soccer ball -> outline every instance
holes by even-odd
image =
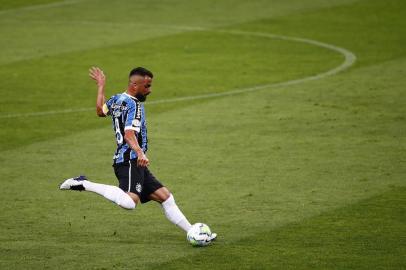
[[[188,242],[192,244],[194,246],[206,246],[210,244],[211,242],[211,237],[212,233],[208,225],[207,225],[203,223],[195,223],[187,233],[187,238]]]

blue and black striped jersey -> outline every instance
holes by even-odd
[[[113,158],[114,164],[122,163],[137,158],[137,153],[131,149],[124,139],[125,130],[134,130],[136,134],[137,140],[144,153],[147,151],[148,147],[147,131],[144,105],[134,97],[126,93],[121,93],[113,96],[107,101],[104,107],[108,107],[106,114],[111,116],[112,118],[113,129],[115,133],[117,148]]]

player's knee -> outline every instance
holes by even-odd
[[[166,200],[165,199],[162,203],[162,206],[166,207],[165,206],[169,207],[173,205],[177,205],[176,204],[175,200],[172,194],[170,192],[169,195]]]
[[[128,210],[132,210],[136,208],[136,202],[127,194],[123,194],[123,196],[120,196],[119,200],[118,200],[117,204],[121,207]]]
[[[173,197],[169,190],[165,187],[163,187],[159,189],[155,192],[155,194],[158,198],[161,203],[165,202],[166,201],[172,197]]]
[[[163,189],[163,197],[164,201],[170,198],[171,197],[173,197],[169,190],[165,187],[161,188]]]

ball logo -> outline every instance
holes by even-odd
[[[139,182],[138,184],[137,182],[136,186],[136,190],[139,194],[142,190],[142,187]]]

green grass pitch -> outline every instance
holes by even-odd
[[[187,1],[183,0],[160,1],[52,0],[0,1],[0,124],[0,269],[405,269],[406,263],[406,2],[401,0],[378,1],[324,0]],[[190,221],[207,223],[220,237],[215,244],[206,248],[194,248],[189,245],[183,232],[167,221],[156,203],[145,204],[132,211],[125,211],[94,194],[58,191],[58,185],[63,179],[84,173],[94,181],[116,185],[116,180],[110,165],[115,146],[110,120],[97,118],[94,107],[96,91],[94,83],[88,77],[88,67],[99,65],[107,75],[107,96],[125,90],[129,70],[136,66],[148,66],[155,74],[153,92],[146,105],[150,142],[149,156],[152,170],[173,193],[179,205]],[[341,72],[319,76],[340,66],[345,59],[339,51],[296,40],[270,37],[269,34],[306,39],[345,49],[356,57],[356,62]],[[256,91],[244,91],[258,86]],[[314,80],[301,80],[316,76]]]

